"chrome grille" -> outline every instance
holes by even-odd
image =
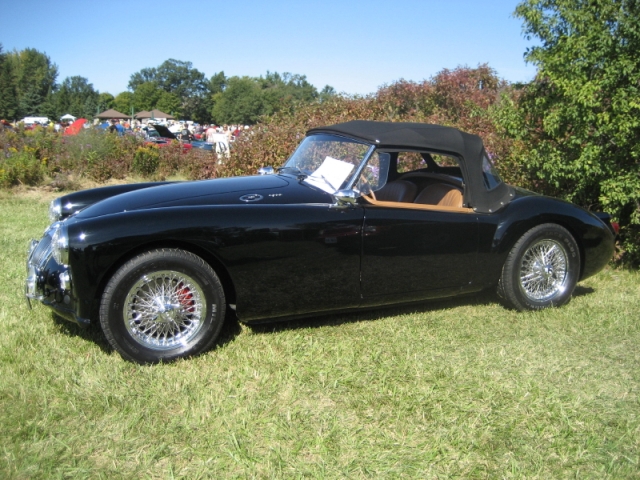
[[[41,239],[31,255],[31,256],[28,262],[35,266],[41,266],[47,259],[51,253],[51,237],[48,231]]]

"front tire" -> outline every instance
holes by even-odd
[[[173,360],[198,354],[208,349],[216,339],[223,324],[226,307],[223,289],[219,279],[211,267],[199,257],[189,252],[176,249],[159,249],[143,253],[133,258],[123,265],[108,282],[102,297],[100,308],[100,322],[104,333],[111,346],[125,359],[142,364]]]
[[[498,293],[510,307],[520,311],[541,309],[566,304],[570,299],[579,277],[580,267],[580,255],[577,243],[571,234],[564,228],[556,224],[542,224],[529,230],[518,240],[509,253],[504,265],[498,287]]]

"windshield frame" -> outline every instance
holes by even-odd
[[[363,171],[371,158],[376,146],[368,142],[341,135],[330,133],[317,133],[306,136],[283,165],[279,169],[281,172],[286,169],[291,169],[299,172],[298,177],[303,181],[319,169],[317,167],[312,173],[302,169],[296,164],[295,157],[306,140],[315,137],[324,137],[327,141],[331,141],[354,144],[360,145],[364,147],[368,147],[361,160],[354,171],[348,179],[343,182],[344,188],[340,188],[328,193],[335,194],[337,191],[353,189]],[[317,138],[318,142],[323,140],[321,138]]]

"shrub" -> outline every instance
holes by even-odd
[[[151,177],[155,175],[159,165],[160,155],[156,146],[141,146],[136,149],[133,160],[132,167],[132,171],[142,176]]]
[[[35,186],[41,183],[45,175],[46,169],[42,161],[37,159],[34,150],[28,150],[18,151],[12,148],[10,155],[0,160],[0,186],[7,188],[17,185],[22,185]]]

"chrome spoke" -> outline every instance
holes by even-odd
[[[197,335],[207,314],[207,307],[204,292],[200,286],[193,278],[176,271],[159,271],[141,277],[133,286],[128,293],[123,311],[126,328],[137,341],[144,346],[156,350],[168,350],[187,343]]]
[[[559,243],[553,240],[546,239],[538,242],[528,248],[522,257],[520,269],[520,288],[528,298],[538,301],[546,301],[563,292],[566,288],[568,280],[568,257],[565,248]]]

